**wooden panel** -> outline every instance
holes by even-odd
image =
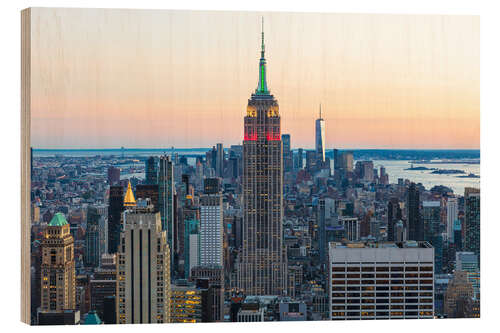
[[[30,238],[31,208],[30,199],[31,177],[31,150],[30,137],[31,115],[30,109],[31,103],[31,51],[30,47],[31,39],[31,9],[27,8],[21,12],[21,107],[21,321],[27,324],[31,324],[31,294],[30,263],[31,257],[30,248]]]

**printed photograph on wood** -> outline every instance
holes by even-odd
[[[479,16],[196,11],[33,8],[23,11],[23,142],[24,229],[23,273],[27,284],[22,297],[28,307],[23,318],[33,325],[59,325],[397,319],[479,318],[480,314],[480,163]]]

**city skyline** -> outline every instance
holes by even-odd
[[[118,142],[119,150],[49,150],[33,155],[39,131],[28,137],[29,197],[29,263],[22,272],[29,280],[30,323],[34,325],[296,321],[387,319],[480,318],[481,295],[479,150],[398,150],[397,145],[473,145],[477,106],[472,89],[465,89],[476,68],[451,52],[461,49],[473,61],[475,52],[461,35],[451,47],[447,35],[451,17],[419,17],[384,16],[274,13],[260,16],[258,52],[243,52],[234,57],[232,52],[253,46],[253,37],[247,36],[257,13],[80,10],[69,28],[74,39],[66,39],[66,19],[72,21],[73,9],[35,9],[24,12],[33,19],[35,44],[33,104],[24,115],[35,128],[44,123],[46,144],[89,145]],[[333,36],[361,52],[334,54],[343,58],[334,80],[329,76],[334,65],[326,62],[335,46],[328,37]],[[288,32],[301,43],[297,53],[284,54]],[[319,114],[310,117],[302,105],[319,98]],[[235,97],[247,101],[245,112],[227,111]],[[387,150],[349,149],[350,145],[391,145]],[[130,142],[136,147],[152,143],[165,149],[125,150]],[[238,92],[252,76],[257,79],[243,98]],[[391,48],[396,25],[408,28]],[[55,36],[40,18],[49,15]],[[212,149],[174,149],[180,145],[201,146]],[[218,73],[199,72],[201,62],[208,69],[218,68]],[[56,111],[51,117],[41,112],[40,105]],[[227,37],[236,37],[236,47],[227,48]],[[273,68],[293,67],[279,77]],[[46,53],[54,54],[46,60],[58,68],[43,67]],[[332,32],[337,20],[341,22],[338,36]],[[328,107],[337,96],[334,115]],[[206,30],[194,31],[216,19]],[[42,45],[40,35],[51,37]],[[326,33],[313,35],[315,27]],[[306,76],[296,74],[311,67]],[[91,27],[79,31],[82,22]],[[319,82],[313,73],[324,74]],[[437,119],[448,122],[444,129]],[[234,114],[244,121],[230,120]],[[242,28],[227,32],[224,27]],[[407,58],[397,55],[406,49]],[[40,104],[40,96],[50,97]]]
[[[133,147],[137,148],[176,147],[209,147],[218,141],[227,146],[242,143],[242,129],[247,92],[255,87],[260,25],[260,16],[264,17],[270,46],[266,54],[270,67],[267,77],[273,82],[270,92],[279,98],[283,117],[282,132],[291,134],[293,147],[313,148],[317,105],[321,103],[327,130],[325,148],[462,149],[479,149],[479,18],[475,16],[262,13],[251,12],[137,11],[138,20],[128,20],[128,10],[99,10],[41,9],[34,12],[33,54],[32,98],[32,145],[36,148],[92,148]],[[44,24],[55,18],[59,21],[59,25]]]

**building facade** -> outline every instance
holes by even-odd
[[[323,198],[318,201],[316,216],[319,231],[318,234],[318,248],[320,259],[320,264],[325,264],[328,262],[326,260],[328,251],[327,244],[327,223],[331,218],[335,212],[335,201],[330,198]]]
[[[158,183],[158,160],[156,157],[152,156],[146,160],[145,165],[145,183],[149,185],[157,185]]]
[[[153,212],[152,205],[147,205],[130,206],[124,213],[124,229],[122,233],[117,258],[116,292],[117,298],[116,305],[117,323],[121,324],[144,323],[170,323],[170,252],[167,240],[166,231],[162,230],[160,214]]]
[[[70,233],[70,226],[62,213],[56,213],[53,217],[45,230],[41,246],[42,259],[41,264],[41,312],[55,312],[62,313],[67,310],[76,310],[75,295],[75,289],[76,285],[75,278],[74,240]]]
[[[216,176],[222,178],[224,177],[224,151],[223,144],[221,143],[217,143],[216,154],[216,164],[215,166]]]
[[[325,162],[325,122],[323,118],[322,117],[321,110],[321,106],[320,104],[319,118],[316,120],[315,125],[315,149],[317,157],[317,159],[321,162]]]
[[[109,185],[114,185],[120,182],[120,169],[112,166],[108,168],[107,173],[107,180]]]
[[[266,79],[266,65],[264,43],[264,32],[262,32],[261,56],[259,66],[259,82],[256,90],[248,101],[247,114],[244,119],[243,166],[243,243],[238,272],[239,289],[248,295],[281,295],[286,289],[286,259],[282,241],[283,195],[283,159],[280,122],[279,106],[277,101],[268,89]]]
[[[101,319],[107,324],[112,324],[116,323],[116,305],[112,308],[106,308],[106,300],[110,298],[115,299],[116,297],[116,255],[112,255],[104,254],[102,259],[103,263],[101,267],[97,268],[89,282],[90,292],[90,309],[96,312]],[[112,315],[108,315],[108,312],[112,312]]]
[[[109,198],[108,215],[108,253],[112,254],[117,252],[119,242],[119,238],[121,230],[121,215],[124,209],[123,200],[123,190],[122,186],[110,186]]]
[[[475,188],[465,188],[465,193],[464,197],[465,201],[465,240],[464,247],[466,251],[474,252],[480,259],[480,190]]]
[[[208,292],[206,303],[204,306],[206,310],[204,316],[206,318],[205,322],[219,322],[223,321],[224,307],[224,271],[223,267],[217,266],[206,266],[200,267],[194,267],[191,271],[191,280],[197,283],[200,281],[206,281],[206,288]]]
[[[456,220],[457,222],[458,218],[458,203],[457,198],[451,197],[447,199],[446,207],[447,213],[447,222],[446,226],[447,234],[447,238],[448,242],[453,243],[454,243],[454,225]]]
[[[202,322],[202,290],[194,285],[186,282],[188,281],[178,281],[172,285],[171,296],[171,321],[174,323],[195,323]]]
[[[84,262],[87,267],[98,267],[100,264],[100,260],[102,252],[101,249],[101,242],[100,238],[101,234],[99,224],[101,216],[98,212],[97,208],[90,206],[87,210],[87,227],[85,235],[85,247]]]
[[[465,304],[468,299],[472,299],[474,295],[474,290],[472,285],[468,279],[468,275],[467,272],[461,271],[456,271],[453,279],[449,284],[445,293],[444,298],[444,316],[448,318],[456,318],[465,317],[464,308]]]
[[[400,204],[398,199],[394,197],[389,200],[388,206],[387,219],[387,240],[390,241],[395,241],[396,229],[395,227],[396,223],[402,219],[402,212]]]
[[[162,230],[166,230],[169,247],[169,249],[175,249],[174,234],[174,166],[169,156],[161,156],[159,159],[158,192],[159,193],[158,204],[158,208],[160,213]],[[171,262],[173,265],[173,255],[171,258]]]
[[[338,243],[330,242],[329,247],[329,286],[330,320],[366,319],[390,319],[433,318],[434,314],[434,260],[433,249],[427,242],[381,243]]]
[[[293,166],[293,154],[291,148],[291,139],[290,134],[283,134],[282,136],[283,148],[283,164],[284,172],[288,172],[292,170]]]
[[[223,218],[222,195],[219,193],[205,193],[200,198],[200,248],[199,265],[204,266],[217,265],[215,266],[224,266],[223,249]]]
[[[420,194],[417,188],[415,183],[411,183],[408,189],[407,194],[407,206],[406,204],[407,213],[406,211],[408,230],[408,240],[420,241],[424,241],[424,229],[422,224],[422,220],[420,212]]]
[[[356,241],[360,239],[360,224],[358,218],[352,217],[341,217],[339,220],[339,225],[344,227],[345,233],[345,238],[350,241]]]
[[[479,298],[480,292],[480,276],[479,263],[478,256],[472,252],[456,252],[456,260],[455,271],[463,271],[467,272],[468,278],[474,289],[474,297]]]

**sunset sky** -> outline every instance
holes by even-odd
[[[282,132],[291,134],[292,147],[312,148],[314,144],[314,124],[321,103],[326,126],[326,148],[395,148],[480,149],[479,65],[479,16],[457,16],[228,12],[144,10],[38,9],[32,11],[31,143],[34,148],[119,148],[208,147],[222,141],[225,146],[240,144],[243,138],[243,119],[248,99],[257,86],[260,39],[260,16],[264,17],[268,86],[280,105]]]

